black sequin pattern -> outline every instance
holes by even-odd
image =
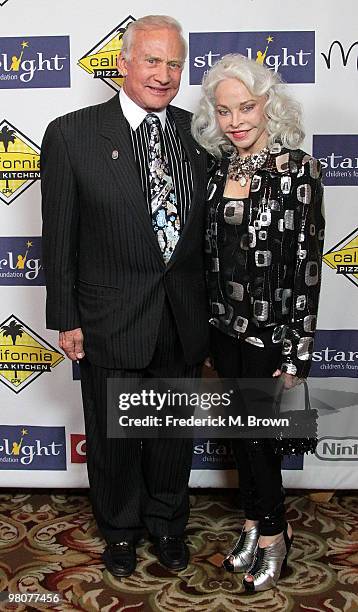
[[[264,165],[252,178],[248,200],[227,200],[223,198],[229,162],[228,155],[224,156],[208,186],[208,208],[206,238],[207,278],[211,316],[210,322],[225,333],[248,340],[257,337],[260,341],[260,330],[272,330],[271,339],[273,343],[282,343],[282,371],[302,377],[307,376],[310,368],[316,324],[321,276],[321,265],[325,225],[322,207],[323,191],[320,162],[301,150],[287,150],[276,144],[270,152]]]

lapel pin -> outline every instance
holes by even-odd
[[[112,153],[112,159],[114,160],[118,159],[119,155],[119,154],[118,150],[113,150]]]
[[[196,152],[199,156],[200,154],[201,153],[199,149],[196,149]]]

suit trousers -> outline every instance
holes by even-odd
[[[201,364],[193,365],[186,364],[176,326],[167,298],[164,305],[156,346],[150,364],[142,370],[109,369],[93,365],[85,358],[80,363],[82,392],[86,432],[87,464],[92,508],[98,526],[107,543],[130,540],[135,542],[143,536],[147,529],[152,536],[180,535],[184,532],[189,516],[188,482],[191,468],[193,447],[191,439],[131,439],[107,438],[107,415],[106,394],[107,378],[197,378],[201,372]]]
[[[281,466],[281,457],[275,454],[272,443],[270,439],[251,439],[232,439],[232,448],[239,471],[239,485],[244,507],[245,518],[259,521],[260,535],[276,535],[285,529],[285,509],[284,505],[285,493],[282,485]],[[272,380],[272,373],[281,365],[281,345],[274,345],[269,341],[273,330],[257,331],[255,335],[264,338],[265,347],[258,347],[230,336],[213,327],[212,332],[212,350],[215,368],[221,378],[268,378]]]

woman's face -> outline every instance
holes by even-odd
[[[242,82],[235,78],[227,78],[219,83],[215,92],[215,108],[217,121],[222,131],[236,148],[241,156],[257,153],[267,146],[268,136],[266,130],[267,121],[264,112],[264,106],[267,100],[266,96],[254,96],[245,86]]]

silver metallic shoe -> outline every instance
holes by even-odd
[[[241,572],[247,569],[252,563],[256,546],[259,536],[259,530],[258,525],[252,527],[246,532],[243,527],[240,537],[223,561],[222,565],[230,572]]]
[[[264,591],[275,587],[281,575],[282,570],[286,567],[288,554],[294,537],[289,538],[287,532],[287,528],[276,541],[264,548],[262,548],[257,545],[252,564],[247,572],[253,577],[253,581],[247,581],[244,577],[243,584],[247,592],[251,592]]]

